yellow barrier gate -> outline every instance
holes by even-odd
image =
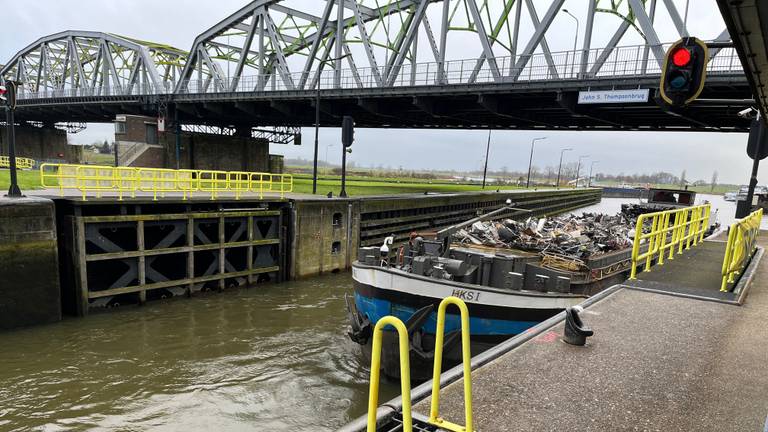
[[[137,191],[153,194],[153,200],[157,200],[159,196],[164,197],[166,193],[181,193],[184,200],[191,196],[195,192],[209,193],[213,201],[222,193],[233,193],[237,200],[245,193],[257,193],[261,199],[265,192],[279,192],[281,198],[293,191],[293,177],[289,174],[281,174],[219,171],[205,170],[182,170],[84,165],[56,164],[45,163],[40,165],[41,183],[44,188],[57,188],[63,197],[65,188],[79,190],[85,200],[89,192],[95,192],[98,198],[105,192],[116,192],[120,201],[126,193],[135,198]]]
[[[456,297],[448,297],[442,300],[438,308],[432,395],[430,414],[428,422],[445,430],[456,432],[473,432],[470,337],[468,309],[464,301]],[[462,359],[464,371],[465,411],[466,428],[439,418],[439,396],[445,326],[446,310],[449,304],[455,304],[460,309],[462,345]],[[371,355],[371,371],[367,423],[367,432],[376,432],[376,426],[380,377],[383,328],[391,324],[398,333],[398,340],[400,359],[401,390],[403,403],[402,414],[404,432],[412,432],[413,428],[412,423],[409,354],[409,339],[407,329],[401,320],[392,316],[385,316],[378,321],[373,330],[373,341]]]
[[[735,279],[744,269],[757,248],[757,241],[764,209],[758,209],[745,218],[738,220],[730,226],[728,238],[722,269],[722,273],[721,292],[728,292],[728,284],[733,283]]]
[[[653,261],[656,257],[658,265],[663,265],[666,255],[669,260],[674,259],[675,251],[679,254],[702,242],[707,231],[711,208],[709,204],[644,214],[639,216],[636,227],[632,253],[632,265],[630,279],[636,279],[637,267],[645,260],[644,272],[649,272]],[[648,245],[646,252],[640,254],[640,245],[645,240]],[[650,232],[644,232],[645,221],[650,221]]]
[[[27,158],[23,157],[16,157],[16,167],[19,169],[32,169],[36,162],[34,159]],[[9,156],[0,156],[0,168],[10,168],[10,160]]]

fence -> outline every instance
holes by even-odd
[[[683,249],[687,250],[703,241],[704,235],[707,231],[711,208],[709,204],[644,214],[640,215],[637,221],[632,253],[632,266],[630,279],[636,279],[637,267],[645,260],[644,271],[649,273],[654,258],[659,265],[663,265],[666,253],[669,260],[674,259],[675,252],[682,255]],[[645,241],[649,244],[646,252],[640,254],[640,244]],[[650,229],[646,232],[646,221],[650,222]]]
[[[733,223],[730,227],[722,269],[722,273],[721,292],[728,292],[728,285],[734,283],[736,278],[744,269],[757,248],[757,241],[764,209],[758,209],[748,216]]]
[[[442,430],[457,432],[473,431],[471,371],[470,330],[470,326],[468,309],[464,301],[456,297],[448,297],[443,299],[438,307],[436,333],[433,383],[430,416],[428,422]],[[439,417],[439,396],[446,314],[446,310],[449,304],[455,305],[460,309],[462,348],[462,357],[464,372],[465,406],[465,416],[466,426],[461,426],[447,421]],[[398,342],[400,362],[403,432],[413,432],[413,421],[411,411],[411,393],[409,351],[410,352],[408,331],[401,320],[392,316],[385,316],[378,321],[374,327],[371,357],[371,372],[367,421],[367,432],[376,432],[376,426],[381,362],[383,331],[384,327],[390,325],[394,327],[398,334]]]
[[[19,169],[32,169],[37,162],[33,159],[21,157],[16,157],[16,167]],[[7,156],[0,156],[0,168],[10,168],[10,158]]]
[[[127,193],[132,197],[136,197],[136,192],[152,193],[153,200],[157,200],[159,194],[162,198],[167,193],[180,193],[185,200],[196,192],[208,193],[213,201],[222,193],[232,193],[237,200],[245,193],[257,193],[260,199],[266,193],[279,193],[281,198],[293,191],[293,177],[289,174],[278,174],[251,172],[238,172],[203,170],[182,170],[147,168],[119,167],[43,163],[40,167],[41,183],[44,188],[59,188],[60,195],[64,196],[64,190],[78,190],[85,201],[89,192],[95,192],[98,197],[107,192],[117,193],[120,201]]]

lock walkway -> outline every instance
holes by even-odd
[[[727,242],[720,240],[707,240],[681,254],[675,254],[674,260],[665,260],[663,264],[653,266],[651,272],[639,272],[636,280],[627,280],[625,285],[651,291],[668,292],[727,301],[737,301],[740,293],[732,292],[720,292],[722,276],[721,272]]]
[[[665,284],[665,288],[655,292],[631,285],[617,286],[590,300],[581,317],[595,332],[585,347],[570,346],[561,341],[564,314],[534,328],[531,333],[518,336],[499,347],[509,352],[472,371],[475,428],[480,431],[612,430],[717,431],[764,431],[768,412],[768,343],[768,263],[761,259],[761,249],[743,276],[751,281],[746,299],[742,306],[690,296],[686,289],[708,281],[710,247],[716,250],[717,244],[711,243],[686,260],[675,260],[673,265],[664,265],[664,274],[683,264],[700,272],[680,279],[680,286],[654,268],[654,279],[637,282]],[[440,412],[448,421],[463,420],[463,382],[460,378],[442,390]],[[429,410],[429,399],[415,404],[414,411],[427,416]],[[760,243],[764,248],[768,242],[764,239]],[[719,284],[719,276],[711,284]]]

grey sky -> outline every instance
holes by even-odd
[[[686,168],[689,179],[709,179],[715,169],[723,182],[746,183],[751,165],[745,154],[746,134],[618,132],[547,132],[493,131],[490,167],[496,169],[506,166],[511,170],[526,168],[530,139],[547,135],[547,140],[538,143],[534,163],[539,166],[556,165],[560,148],[572,146],[575,150],[567,155],[572,159],[581,154],[589,154],[599,162],[595,171],[610,173],[668,171],[677,175]],[[4,8],[6,17],[0,42],[0,63],[4,63],[18,51],[41,36],[64,30],[90,30],[110,32],[136,38],[165,43],[189,50],[196,35],[246,4],[243,0],[194,1],[168,0],[164,1],[136,0],[126,1],[82,0],[75,1],[35,0]],[[401,166],[407,169],[430,168],[477,169],[482,167],[487,131],[358,130],[352,160],[368,165]],[[691,34],[707,39],[714,38],[724,26],[713,0],[696,0],[691,7],[687,23]],[[548,33],[548,41],[553,52],[572,49],[575,28],[574,21],[566,16],[559,16]],[[450,55],[454,58],[471,58],[477,55],[476,36],[470,33],[458,33],[451,42],[457,47]],[[299,147],[273,145],[271,152],[308,158],[312,156],[312,129],[304,131],[304,145]],[[86,142],[113,138],[111,125],[91,125],[87,131],[70,137],[73,142]],[[619,23],[615,18],[603,16],[595,24],[594,46],[602,46]],[[658,29],[662,42],[677,39],[667,15],[658,16]],[[321,130],[320,159],[324,158],[326,144],[339,142],[339,131],[331,128]],[[587,0],[567,0],[564,6],[584,22]],[[285,0],[292,5],[314,13],[322,6],[315,0]],[[641,43],[640,36],[631,33],[622,41],[622,45]],[[340,148],[337,143],[329,152],[331,158],[340,159]],[[524,19],[522,37],[532,30],[529,21]],[[542,14],[549,2],[536,0]],[[681,13],[685,8],[685,0],[675,0]],[[764,171],[762,182],[768,181],[768,172]]]

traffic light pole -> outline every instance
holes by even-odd
[[[348,197],[345,189],[346,181],[346,161],[348,149],[346,146],[342,145],[342,163],[341,186],[341,191],[338,197],[344,198]]]
[[[23,196],[18,185],[16,159],[15,139],[14,120],[14,109],[11,107],[6,105],[6,123],[9,158],[10,186],[6,197],[19,198]]]

